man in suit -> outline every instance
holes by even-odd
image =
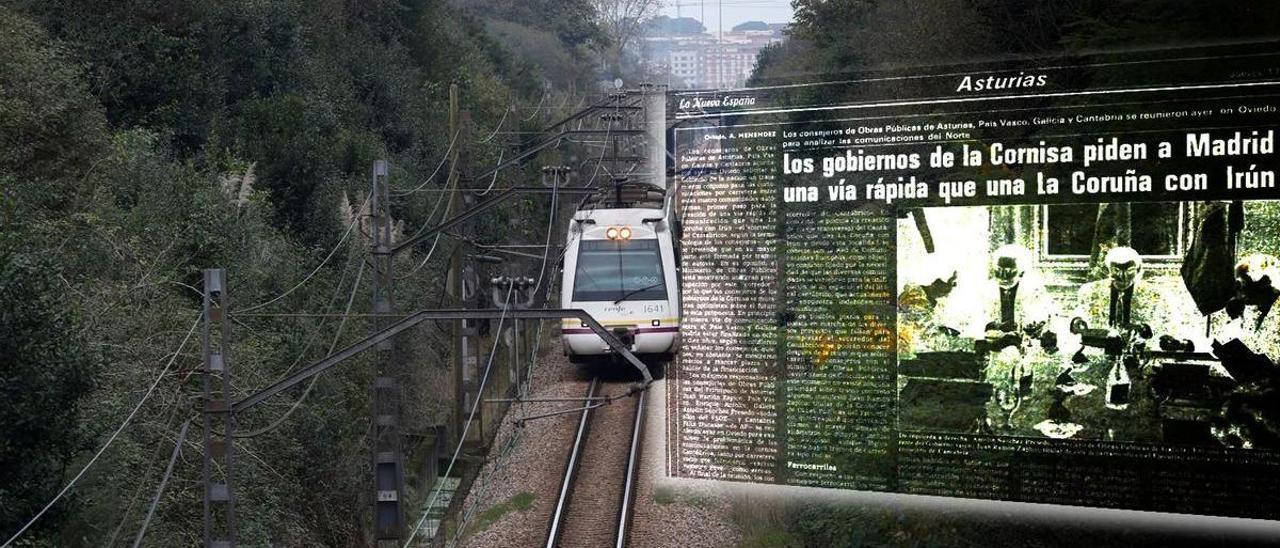
[[[990,277],[982,290],[985,301],[980,320],[986,322],[983,326],[984,331],[996,330],[1009,332],[1022,330],[1036,337],[1044,330],[1050,321],[1060,313],[1060,309],[1050,296],[1036,272],[1030,267],[1031,255],[1029,250],[1017,244],[1006,244],[996,249],[992,254]]]
[[[1085,320],[1091,328],[1107,328],[1119,331],[1124,331],[1143,324],[1149,326],[1156,335],[1167,335],[1185,339],[1196,337],[1196,327],[1187,317],[1188,310],[1194,311],[1193,305],[1184,302],[1189,300],[1186,296],[1160,289],[1156,283],[1146,283],[1143,279],[1145,272],[1142,258],[1133,248],[1121,246],[1110,249],[1104,259],[1108,277],[1082,285],[1077,294],[1077,306],[1073,316]]]

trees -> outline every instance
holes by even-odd
[[[45,177],[87,168],[92,157],[105,141],[105,122],[98,105],[76,67],[68,61],[65,45],[50,40],[38,25],[11,12],[0,10],[0,51],[5,52],[6,60],[0,63],[0,92],[0,171],[20,172]]]
[[[608,41],[602,49],[607,75],[621,76],[623,68],[624,55],[639,37],[644,23],[658,14],[662,4],[661,0],[594,0],[598,24]]]
[[[911,65],[931,65],[1022,56],[1067,55],[1114,48],[1150,48],[1275,38],[1278,13],[1270,3],[1256,0],[1225,5],[1184,3],[1175,0],[1104,2],[1085,0],[1032,0],[1018,3],[995,0],[912,0],[893,2],[878,0],[794,0],[794,22],[790,30],[796,54],[780,56],[773,52],[761,71],[776,74],[790,66],[807,68],[809,72],[827,73]]]
[[[50,42],[39,26],[6,11],[0,11],[0,47],[7,59],[0,68],[0,128],[0,250],[0,471],[0,536],[5,536],[24,524],[60,487],[60,472],[71,464],[87,441],[80,414],[84,399],[91,394],[101,365],[100,357],[87,345],[75,301],[55,276],[61,266],[22,237],[28,225],[40,221],[22,211],[35,205],[59,208],[83,199],[86,190],[70,183],[40,184],[56,174],[79,173],[88,168],[106,138],[103,119],[74,66],[66,61],[61,45]],[[55,525],[66,512],[55,512],[44,526]]]
[[[645,31],[650,33],[668,35],[690,35],[694,36],[702,34],[706,32],[706,27],[696,19],[688,17],[672,18],[664,15],[660,15],[648,21],[645,26]]]
[[[0,469],[6,472],[0,475],[0,534],[6,536],[20,527],[61,488],[61,471],[69,467],[86,443],[85,429],[80,425],[82,400],[90,394],[102,363],[86,344],[72,302],[49,274],[57,266],[28,252],[18,251],[18,243],[11,233],[0,233],[0,403]],[[43,527],[55,526],[65,510],[53,514]]]
[[[334,213],[343,194],[358,200],[368,192],[370,162],[376,158],[390,159],[393,185],[440,191],[445,176],[425,182],[451,144],[445,123],[450,83],[458,83],[476,129],[465,145],[477,164],[497,158],[503,139],[482,140],[489,132],[518,130],[528,114],[506,116],[511,102],[572,105],[568,90],[547,99],[532,55],[495,40],[476,16],[445,0],[217,0],[171,3],[131,0],[106,4],[84,0],[0,0],[0,228],[0,543],[32,516],[87,458],[156,376],[199,310],[200,269],[226,266],[234,304],[266,302],[308,277],[309,281],[263,312],[337,312],[354,292],[354,313],[367,312],[368,276],[356,287],[356,269],[364,252],[355,236],[338,244],[347,224]],[[243,452],[236,468],[244,544],[365,545],[367,496],[368,368],[358,361],[325,374],[280,428],[236,443]],[[178,423],[197,410],[198,354],[190,342],[136,418],[68,496],[21,540],[61,546],[98,545],[136,533],[142,508],[159,478],[154,454],[168,455]],[[236,320],[234,348],[238,397],[269,384],[300,363],[323,357],[339,322],[296,318],[247,317]],[[200,528],[197,444],[181,459],[146,540],[152,545],[191,545]],[[590,9],[589,0],[537,0],[545,8],[514,28],[535,30],[549,58],[570,64],[595,37],[594,18],[562,13]],[[412,342],[424,347],[405,368],[432,375],[405,375],[406,392],[432,396],[406,412],[405,424],[432,426],[451,391],[436,382],[446,348],[431,331]],[[438,303],[440,265],[426,265],[412,275],[406,263],[396,293],[401,302]],[[429,221],[438,192],[422,192],[398,200],[394,214],[415,230]],[[237,418],[246,431],[269,424],[302,397],[296,390]],[[543,229],[498,221],[485,230],[517,232],[532,241]],[[352,318],[336,345],[369,333],[363,319]],[[251,165],[257,181],[249,188],[224,193],[224,180],[243,181]],[[565,67],[565,79],[583,78],[576,67]],[[434,257],[448,256],[447,237]],[[524,203],[495,213],[515,218],[515,209]],[[334,246],[334,260],[316,269]]]

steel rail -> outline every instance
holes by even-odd
[[[632,524],[631,515],[633,509],[632,504],[635,495],[633,487],[635,485],[638,472],[640,449],[642,445],[641,440],[641,434],[643,426],[645,391],[641,391],[638,395],[636,405],[636,414],[633,427],[631,443],[628,458],[618,522],[615,548],[625,548],[629,529]]]
[[[563,530],[565,514],[568,508],[574,484],[589,430],[591,407],[583,407],[575,439],[570,451],[556,505],[552,514],[545,548],[557,548]],[[593,398],[599,381],[593,377],[588,387],[586,398]]]

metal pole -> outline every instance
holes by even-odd
[[[664,190],[667,188],[666,171],[666,86],[658,84],[652,84],[642,87],[645,118],[646,153],[645,160],[648,182],[653,185]]]
[[[455,389],[453,414],[450,437],[457,436],[462,430],[464,418],[462,414],[462,403],[465,392],[464,385],[464,373],[466,345],[463,341],[463,332],[467,326],[464,322],[453,324],[451,336],[454,384]],[[461,246],[455,246],[450,258],[448,280],[446,292],[452,299],[454,303],[462,303],[464,289],[461,257],[462,251]],[[458,86],[455,82],[449,88],[449,131],[456,141],[460,132],[458,116]],[[450,185],[456,185],[458,155],[456,147],[451,154],[449,175],[446,188]],[[455,191],[450,196],[450,211],[459,211],[463,205],[459,192]]]
[[[232,482],[234,419],[231,403],[230,330],[230,320],[225,316],[229,306],[225,269],[204,269],[202,342],[203,370],[202,379],[203,401],[203,448],[202,476],[204,489],[203,520],[203,541],[206,548],[232,548],[235,544],[236,531]],[[214,475],[220,472],[222,481],[216,481]]]
[[[481,406],[472,406],[473,400],[482,396],[478,393],[480,372],[478,350],[480,346],[480,327],[476,319],[464,319],[457,324],[458,355],[461,378],[459,399],[455,400],[460,407],[458,430],[459,435],[464,429],[464,423],[477,420],[479,428],[470,430],[473,441],[483,442],[484,436],[483,410]],[[481,277],[475,261],[460,247],[455,257],[460,274],[457,278],[461,309],[479,308],[479,300],[482,296],[480,285]],[[470,143],[471,117],[469,109],[460,109],[460,98],[455,98],[456,118],[458,142],[454,152],[457,168],[454,170],[460,186],[471,187],[471,177],[469,148],[465,144]],[[475,205],[476,197],[470,193],[455,193],[453,197],[459,201],[457,211],[469,210]],[[458,231],[465,237],[471,237],[472,231],[469,224],[459,224]],[[465,414],[461,410],[473,410]]]
[[[371,402],[374,439],[372,450],[374,473],[374,535],[378,545],[398,545],[403,535],[403,472],[399,425],[399,386],[395,371],[393,343],[390,339],[376,345],[376,369]],[[373,189],[371,202],[373,275],[372,280],[373,313],[380,315],[373,318],[373,332],[377,333],[386,327],[387,319],[381,314],[391,314],[393,306],[393,289],[392,222],[389,205],[386,162],[378,159],[373,166]]]

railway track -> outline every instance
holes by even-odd
[[[584,406],[567,460],[563,479],[551,518],[545,547],[550,548],[564,548],[612,546],[620,548],[626,545],[638,468],[643,414],[644,390],[632,396],[605,404]],[[591,381],[587,390],[587,402],[597,402],[603,383],[597,378]]]

